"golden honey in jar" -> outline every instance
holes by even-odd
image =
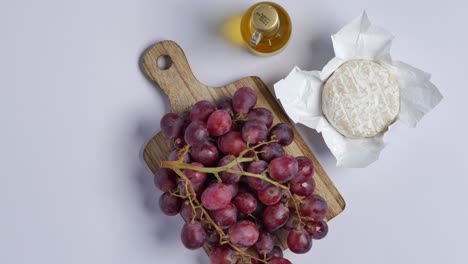
[[[247,44],[250,50],[259,55],[273,55],[282,51],[286,46],[290,38],[292,30],[292,25],[291,20],[287,12],[278,4],[271,2],[259,2],[249,8],[243,16],[241,22],[241,34],[243,39]]]

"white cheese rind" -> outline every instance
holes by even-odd
[[[387,68],[375,62],[367,60],[357,60],[353,61],[349,61],[340,66],[325,83],[322,92],[322,109],[325,116],[333,127],[340,133],[346,137],[351,138],[366,138],[375,136],[387,130],[390,125],[396,120],[400,109],[400,89],[396,79]]]

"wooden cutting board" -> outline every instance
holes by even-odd
[[[290,124],[293,129],[295,136],[294,142],[285,148],[286,152],[294,156],[305,156],[311,159],[315,166],[316,193],[322,196],[327,202],[329,206],[328,220],[332,219],[344,210],[345,204],[344,200],[316,158],[307,146],[295,127],[292,124],[276,100],[272,95],[263,81],[258,77],[253,76],[244,78],[222,87],[211,87],[199,82],[193,74],[183,51],[174,41],[162,41],[152,46],[144,52],[142,59],[143,68],[148,77],[160,86],[169,99],[172,112],[181,112],[191,108],[191,106],[198,101],[203,100],[215,101],[222,96],[227,96],[231,97],[237,89],[246,86],[253,88],[256,91],[258,99],[256,107],[263,107],[272,110],[274,117],[273,125],[280,122]],[[144,151],[144,158],[147,164],[153,173],[158,169],[162,161],[167,159],[170,152],[169,143],[160,132],[153,138],[148,143]],[[168,56],[173,63],[166,70],[159,67],[157,62],[160,56]]]

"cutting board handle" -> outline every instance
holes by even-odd
[[[196,102],[199,95],[203,93],[200,89],[207,89],[206,85],[203,84],[198,81],[192,72],[184,52],[183,51],[178,44],[173,41],[167,40],[153,45],[145,51],[142,57],[142,62],[143,68],[148,77],[158,84],[165,94],[168,96],[172,111],[179,112],[187,109],[179,109],[181,105],[190,105]],[[166,61],[168,58],[170,62],[165,69],[161,68],[158,64],[158,60],[163,56],[167,56]],[[186,102],[183,104],[179,104],[180,101]]]

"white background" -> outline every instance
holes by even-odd
[[[371,21],[386,28],[396,36],[392,50],[392,56],[432,73],[434,82],[446,97],[414,130],[397,123],[387,136],[388,145],[377,162],[365,169],[339,169],[320,136],[313,131],[302,129],[308,142],[346,200],[347,209],[331,223],[328,237],[316,243],[310,253],[303,255],[286,254],[295,263],[361,263],[365,264],[424,263],[468,263],[468,216],[466,205],[468,198],[468,148],[467,137],[468,91],[466,63],[468,59],[467,46],[468,5],[466,1],[393,0],[343,1],[279,1],[290,13],[295,28],[287,50],[276,56],[262,59],[226,42],[219,33],[219,28],[227,16],[246,10],[255,1],[156,1],[152,0],[12,1],[1,0],[0,8],[0,264],[57,263],[107,263],[111,264],[144,263],[208,263],[202,252],[185,250],[179,240],[180,218],[162,216],[157,206],[158,191],[152,186],[152,176],[142,160],[142,147],[159,129],[159,119],[168,109],[167,100],[154,84],[146,80],[139,68],[139,55],[151,44],[164,39],[176,40],[184,49],[195,74],[204,83],[215,86],[226,84],[245,76],[258,75],[270,86],[288,73],[295,64],[306,70],[319,70],[333,55],[330,36],[366,9]]]

